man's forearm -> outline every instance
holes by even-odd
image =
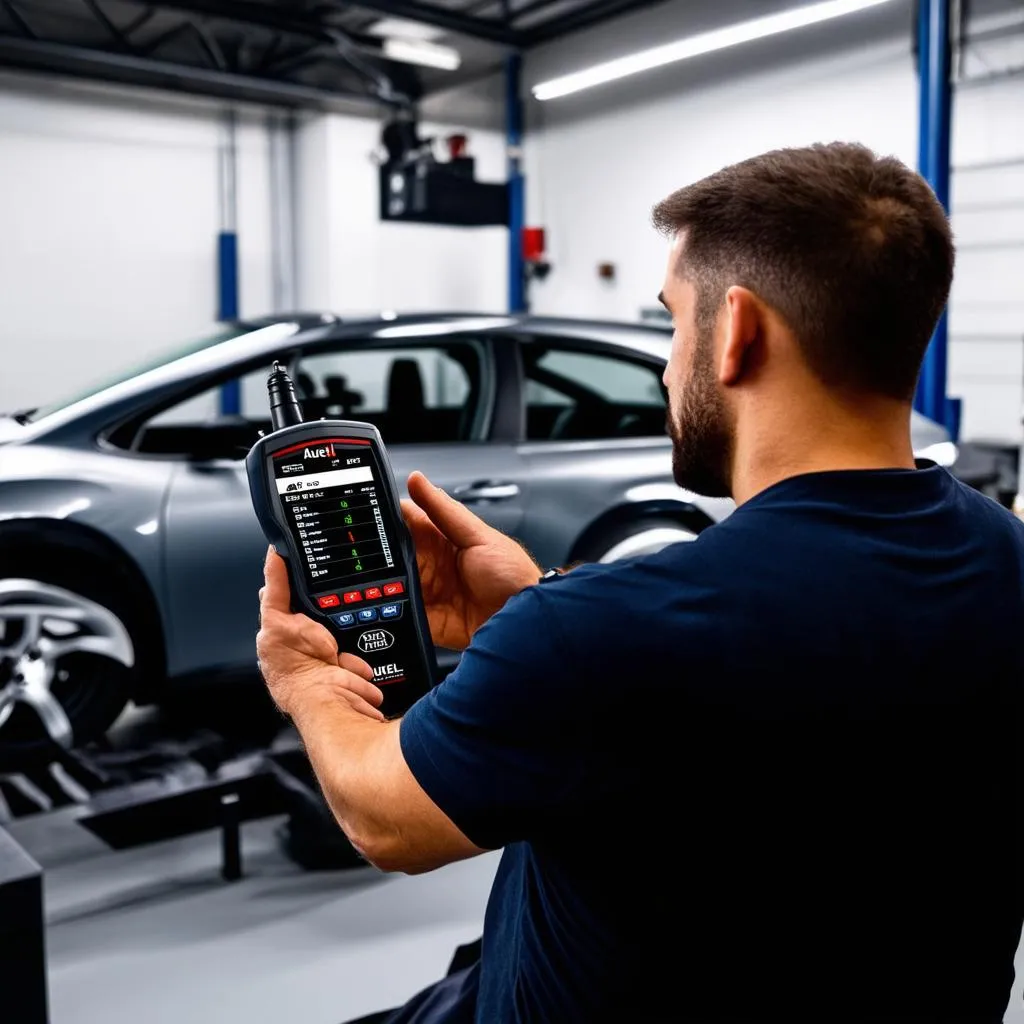
[[[348,838],[365,858],[376,863],[377,851],[386,845],[386,837],[394,829],[386,819],[388,766],[392,745],[398,746],[398,722],[380,722],[360,713],[343,700],[328,694],[304,696],[290,712],[329,807]]]
[[[472,843],[432,801],[412,775],[402,753],[398,721],[383,722],[367,717],[328,693],[302,702],[292,715],[328,804],[346,835],[364,858],[381,870],[416,874],[486,852]]]

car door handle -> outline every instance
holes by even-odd
[[[483,480],[455,487],[451,492],[452,496],[461,502],[488,501],[495,501],[506,500],[517,497],[520,493],[520,487],[512,482],[488,480]]]

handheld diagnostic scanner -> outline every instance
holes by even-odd
[[[381,710],[389,719],[401,714],[437,682],[437,664],[422,599],[413,542],[401,514],[398,491],[382,438],[374,425],[363,422],[327,419],[305,422],[288,373],[276,362],[267,382],[273,432],[260,438],[248,453],[246,465],[254,509],[265,535],[287,564],[293,608],[328,627],[342,651],[356,654],[373,666],[373,681],[385,693]]]

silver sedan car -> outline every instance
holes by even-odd
[[[64,401],[0,418],[0,770],[22,767],[57,744],[77,745],[102,735],[128,702],[156,703],[173,687],[255,677],[254,637],[257,593],[266,543],[251,508],[242,458],[269,423],[265,385],[268,369],[279,359],[298,384],[306,418],[355,418],[376,424],[389,447],[399,484],[418,468],[496,527],[519,538],[542,566],[626,558],[692,538],[731,511],[733,504],[683,491],[673,483],[662,377],[671,331],[663,325],[613,324],[561,319],[451,314],[347,320],[325,315],[302,315],[234,325],[120,379]],[[917,416],[913,435],[918,453],[950,465],[957,454],[944,429]]]

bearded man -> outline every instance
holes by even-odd
[[[290,611],[286,572],[276,555],[268,555],[258,653],[271,694],[297,726],[339,825],[369,861],[386,871],[421,872],[502,847],[477,958],[382,1018],[391,1024],[775,1021],[999,1021],[1006,1008],[1021,925],[1021,691],[1024,673],[1024,524],[935,464],[914,462],[910,431],[912,400],[925,351],[950,289],[955,255],[947,216],[923,179],[901,163],[856,145],[836,144],[771,152],[728,167],[669,196],[655,208],[654,223],[671,241],[661,299],[673,317],[674,337],[665,376],[676,481],[686,489],[735,499],[736,510],[696,539],[635,560],[544,574],[521,548],[414,473],[404,511],[415,540],[434,642],[464,651],[458,668],[398,721],[383,721],[366,665],[338,651],[326,631]]]

